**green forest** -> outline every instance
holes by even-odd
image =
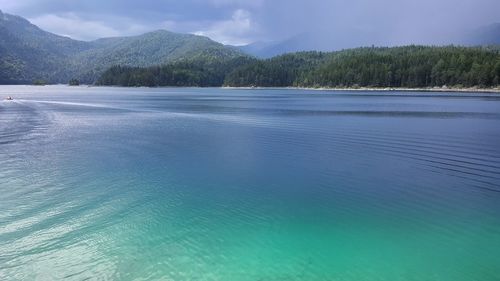
[[[403,47],[383,48],[373,47],[352,49],[333,52],[302,52],[283,55],[263,60],[243,56],[236,58],[222,60],[199,58],[192,60],[182,60],[160,66],[142,68],[136,67],[115,66],[105,71],[95,84],[102,85],[131,86],[190,86],[279,87],[406,87],[410,88],[425,87],[496,87],[500,85],[500,49],[496,47],[455,47],[407,46]]]
[[[221,59],[205,56],[192,59],[187,59],[160,66],[155,66],[143,68],[141,67],[117,66],[112,67],[103,73],[96,83],[98,85],[106,85],[125,86],[129,87],[140,86],[154,87],[161,86],[173,86],[184,87],[188,86],[207,87],[213,87],[222,86],[228,73],[240,66],[253,63],[256,60],[246,56],[227,59]]]

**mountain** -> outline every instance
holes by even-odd
[[[72,71],[74,71],[73,76],[78,77],[84,81],[94,81],[99,75],[112,66],[119,65],[125,66],[142,67],[164,64],[180,60],[197,58],[208,60],[221,60],[243,56],[242,52],[223,45],[205,37],[187,34],[179,34],[163,30],[159,30],[136,36],[98,39],[89,43],[91,48],[76,53],[68,60]]]
[[[271,49],[277,44],[282,43],[278,41],[266,42],[262,41],[258,41],[247,45],[239,46],[235,47],[246,53],[259,58],[269,58],[273,56],[274,56],[274,52],[269,49]],[[279,55],[283,52],[279,51],[278,53]]]
[[[89,47],[87,43],[70,39],[66,37],[58,36],[42,30],[21,17],[5,14],[0,11],[0,83],[30,83],[34,79],[39,79],[50,80],[51,76],[60,71],[60,66],[64,64],[64,59],[75,52],[82,51]]]
[[[92,83],[106,70],[114,65],[133,66],[139,66],[143,67],[167,63],[185,59],[191,59],[195,58],[209,60],[229,59],[247,55],[233,47],[225,46],[206,37],[187,34],[181,34],[160,30],[137,36],[98,39],[90,42],[74,40],[70,38],[57,35],[42,30],[22,17],[7,14],[0,12],[0,84],[15,83],[30,83],[34,80],[40,79],[52,83],[66,83],[73,78],[78,79],[85,83]]]
[[[290,53],[304,51],[326,51],[325,48],[318,48],[318,46],[315,46],[316,41],[311,34],[303,33],[281,41],[263,42],[257,42],[242,46],[237,47],[244,52],[259,58],[269,58],[287,53]]]
[[[464,44],[469,45],[500,45],[500,23],[496,23],[481,27],[471,32],[466,33],[466,34],[462,40]]]

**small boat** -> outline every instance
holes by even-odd
[[[12,100],[14,99],[10,96],[8,96],[4,99],[7,100]]]

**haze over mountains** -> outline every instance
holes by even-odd
[[[333,40],[329,38],[324,39],[321,37],[328,37],[328,34],[303,33],[281,41],[261,42],[257,42],[247,45],[238,47],[243,51],[260,58],[270,58],[274,56],[292,52],[317,50],[318,51],[334,51],[342,49],[365,46],[363,42],[370,42],[377,46],[386,46],[387,44],[374,37],[372,34],[364,33],[353,33],[348,41],[341,38],[336,38],[339,40]],[[440,39],[439,43],[429,43],[429,45],[459,45],[468,46],[491,45],[500,45],[500,23],[495,23],[490,25],[484,26],[467,31],[459,32]],[[352,43],[357,41],[359,43]]]
[[[84,83],[94,83],[103,72],[115,65],[144,67],[186,60],[198,60],[221,61],[250,56],[262,58],[267,58],[291,52],[311,50],[329,51],[349,47],[344,45],[318,42],[318,36],[307,33],[302,34],[283,41],[263,43],[259,42],[245,46],[235,47],[221,44],[206,37],[188,34],[182,34],[161,30],[151,32],[136,36],[124,37],[105,38],[92,41],[81,41],[57,35],[43,30],[32,24],[24,18],[0,12],[0,84],[31,84],[35,79],[40,79],[50,83],[66,83],[71,79],[75,78]],[[481,45],[500,44],[500,24],[494,24],[471,32],[467,32],[447,42],[465,45]],[[370,34],[358,34],[357,36],[368,38]]]

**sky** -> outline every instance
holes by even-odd
[[[301,0],[115,0],[0,0],[0,8],[3,12],[23,16],[43,29],[58,34],[81,40],[91,40],[104,37],[136,35],[155,30],[164,29],[176,32],[204,35],[225,44],[242,45],[254,42],[279,41],[301,34],[308,34],[317,45],[334,45],[338,47],[353,47],[366,45],[440,44],[457,34],[500,21],[500,0]]]

